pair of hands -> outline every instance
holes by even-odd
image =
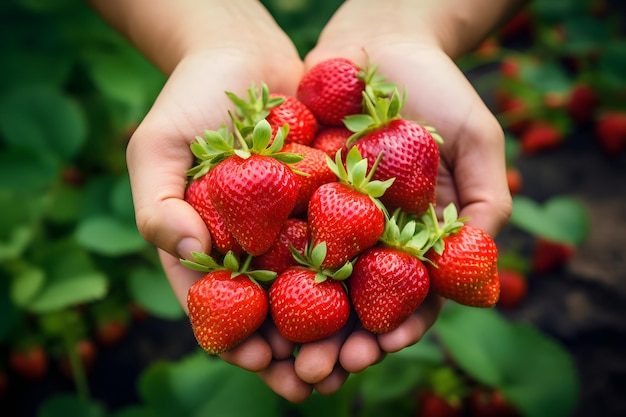
[[[253,80],[258,86],[264,80],[272,92],[294,95],[299,81],[307,69],[327,58],[342,56],[364,66],[369,59],[388,80],[406,89],[408,97],[402,116],[428,123],[436,128],[443,138],[438,188],[438,207],[454,202],[473,224],[492,234],[497,233],[507,220],[512,207],[505,177],[503,133],[499,125],[465,77],[434,39],[408,28],[398,28],[385,24],[364,26],[361,22],[374,17],[346,2],[335,14],[321,34],[318,45],[302,61],[290,40],[264,10],[234,33],[228,33],[229,39],[192,49],[180,60],[153,106],[131,139],[127,154],[138,227],[144,237],[159,248],[160,258],[171,285],[182,305],[186,306],[187,289],[203,275],[185,268],[179,262],[180,257],[191,259],[191,251],[210,252],[211,237],[204,223],[194,210],[183,201],[186,171],[194,162],[188,145],[207,129],[216,129],[226,120],[230,104],[224,92],[231,91],[243,96]],[[359,372],[383,359],[386,353],[397,351],[418,341],[435,321],[443,303],[442,299],[431,294],[420,308],[396,330],[382,335],[374,335],[358,327],[357,319],[339,333],[327,339],[301,346],[297,358],[293,357],[294,344],[284,340],[270,323],[233,350],[221,355],[223,360],[258,374],[265,383],[278,394],[293,402],[305,401],[313,390],[329,395],[339,389],[350,373]]]

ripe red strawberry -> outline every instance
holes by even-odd
[[[574,122],[578,124],[583,124],[591,122],[594,118],[595,112],[600,102],[597,91],[587,84],[578,84],[571,90],[567,100],[566,108],[568,113]]]
[[[260,121],[266,118],[272,129],[272,138],[276,135],[279,129],[285,125],[289,126],[289,132],[284,141],[309,145],[313,140],[318,128],[318,121],[306,105],[294,96],[269,92],[268,86],[263,82],[260,92],[253,83],[248,90],[248,96],[246,100],[230,92],[225,92],[235,106],[235,114],[234,123],[239,131],[244,131],[255,126]]]
[[[305,145],[294,143],[287,143],[281,151],[304,156],[302,160],[292,165],[292,168],[296,171],[307,175],[295,175],[298,186],[298,194],[296,202],[291,214],[294,216],[305,214],[307,210],[309,201],[314,191],[323,184],[336,181],[337,178],[326,162],[327,155],[322,151]]]
[[[416,417],[460,417],[462,414],[462,404],[458,401],[452,401],[437,393],[432,390],[421,391],[418,397],[418,405],[416,415]]]
[[[430,278],[431,289],[438,294],[463,305],[489,308],[494,306],[499,299],[500,286],[497,267],[498,253],[495,243],[492,237],[484,231],[470,224],[464,224],[442,238],[443,247],[435,245],[425,255],[433,263],[426,263]],[[444,219],[448,216],[444,212]]]
[[[513,309],[517,307],[526,299],[528,291],[528,283],[526,277],[521,272],[511,269],[499,268],[498,273],[500,284],[500,294],[497,306],[503,309]]]
[[[242,133],[235,129],[235,134],[241,146],[235,150],[233,144],[233,135],[224,128],[218,131],[207,131],[204,138],[198,137],[196,142],[191,145],[191,150],[199,161],[188,173],[195,179],[209,173],[204,189],[208,195],[210,203],[221,219],[225,227],[245,251],[253,255],[259,255],[264,252],[271,246],[278,235],[283,224],[291,212],[296,202],[298,191],[296,175],[288,165],[300,161],[303,157],[285,152],[280,152],[284,145],[285,128],[280,129],[277,135],[272,137],[270,124],[264,119],[255,125],[252,132],[245,126]],[[188,193],[187,199],[206,200],[203,195],[193,196]],[[200,212],[211,213],[211,207],[207,206]]]
[[[515,406],[503,396],[501,391],[498,389],[492,389],[478,386],[471,391],[467,400],[467,408],[471,417],[518,417],[520,415]]]
[[[618,155],[626,149],[626,111],[615,110],[615,111],[606,112],[597,118],[595,125],[595,131],[596,139],[604,151],[610,155]]]
[[[297,91],[297,96],[313,113],[319,122],[325,125],[342,126],[345,116],[362,113],[362,94],[366,85],[362,70],[353,62],[345,58],[338,57],[322,61],[315,65],[306,72],[300,81]]]
[[[262,155],[252,155],[245,159],[237,155],[233,155],[215,167],[212,172],[213,179],[209,194],[211,202],[224,221],[227,228],[245,251],[253,255],[259,255],[265,252],[274,242],[280,232],[283,224],[290,214],[296,202],[298,191],[298,186],[295,175],[287,165],[273,158]]]
[[[532,270],[534,273],[541,274],[549,272],[566,264],[574,255],[576,251],[575,246],[567,243],[554,241],[541,237],[536,237],[532,258]]]
[[[367,98],[372,100],[369,107],[372,111],[364,129],[359,126],[366,118],[362,116],[348,120],[348,127],[356,132],[354,145],[372,165],[382,152],[382,158],[374,174],[373,179],[382,181],[392,178],[396,179],[380,199],[389,210],[400,208],[405,212],[422,216],[430,205],[435,203],[435,193],[439,164],[439,151],[435,138],[427,127],[413,121],[400,118],[398,113],[401,108],[400,99],[395,93],[390,100],[383,98]],[[382,112],[373,117],[372,113],[382,108]],[[359,122],[355,127],[351,122],[355,120]]]
[[[27,380],[36,381],[42,380],[48,372],[49,364],[49,358],[47,353],[43,346],[38,344],[35,344],[24,348],[15,348],[9,352],[8,361],[8,367],[17,375]]]
[[[207,353],[215,355],[231,349],[246,339],[258,329],[266,318],[269,308],[269,301],[267,291],[255,280],[269,280],[274,278],[275,274],[268,271],[247,271],[249,260],[241,268],[234,254],[230,251],[225,257],[223,266],[207,255],[194,253],[195,262],[182,260],[183,265],[196,270],[207,271],[206,275],[191,286],[187,295],[187,303],[192,330],[199,344]]]
[[[285,140],[289,142],[306,145],[310,145],[313,140],[318,129],[318,123],[312,112],[299,100],[296,97],[278,94],[270,94],[270,98],[283,98],[283,103],[271,109],[266,118],[272,128],[273,137],[275,136],[279,128],[286,124],[289,126],[289,132]]]
[[[327,247],[327,255],[324,260],[323,266],[329,268],[336,268],[353,258],[357,255],[375,244],[384,231],[385,217],[380,204],[376,199],[382,195],[393,181],[370,181],[371,177],[376,168],[375,163],[366,178],[367,160],[362,158],[357,149],[355,148],[348,153],[345,168],[339,151],[334,164],[329,158],[328,162],[340,181],[321,185],[314,193],[309,201],[308,214],[308,220],[313,246],[325,242]]]
[[[350,303],[344,285],[341,281],[347,278],[351,272],[352,266],[349,262],[336,271],[331,272],[327,270],[323,272],[322,264],[326,253],[326,244],[321,244],[313,247],[311,251],[307,249],[305,257],[293,254],[304,265],[290,267],[278,276],[272,284],[269,290],[270,313],[278,331],[286,339],[296,343],[307,343],[329,337],[341,329],[347,321],[350,313]]]
[[[528,127],[530,123],[530,115],[528,103],[521,98],[516,96],[505,90],[500,89],[496,93],[495,102],[496,100],[496,109],[502,120],[503,127],[508,131],[516,135],[522,135]]]
[[[547,122],[539,121],[541,120],[532,122],[520,137],[522,152],[528,155],[556,148],[560,146],[564,138],[564,134],[555,126]]]
[[[106,347],[112,347],[119,344],[127,334],[128,330],[128,324],[122,319],[113,318],[111,319],[101,321],[96,324],[95,333],[96,340],[102,345]]]
[[[313,147],[321,150],[331,157],[334,157],[338,151],[345,148],[347,140],[354,133],[345,127],[327,127],[319,130],[311,145]]]
[[[184,198],[198,213],[204,221],[208,228],[211,235],[213,248],[222,254],[226,254],[229,250],[239,254],[243,252],[242,248],[227,228],[222,218],[213,205],[209,196],[211,171],[203,176],[190,182],[186,189]]]
[[[305,221],[295,218],[291,218],[286,221],[283,226],[280,234],[272,246],[263,254],[253,258],[252,265],[255,269],[270,270],[279,274],[289,267],[298,265],[292,254],[291,246],[300,253],[303,254],[306,246],[309,241],[309,236],[308,225]]]
[[[395,329],[410,316],[426,297],[429,287],[429,279],[427,270],[423,263],[415,256],[399,249],[387,247],[374,247],[367,250],[360,255],[354,265],[353,272],[348,281],[349,293],[355,310],[364,328],[374,333],[384,333]]]

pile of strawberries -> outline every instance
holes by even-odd
[[[259,89],[253,84],[246,99],[226,91],[235,108],[229,124],[215,131],[207,131],[190,146],[198,163],[190,170],[185,199],[201,215],[211,233],[213,248],[212,254],[194,253],[194,261],[181,260],[184,266],[207,273],[191,287],[188,294],[189,315],[194,335],[203,349],[217,355],[239,344],[258,329],[266,320],[272,320],[282,337],[299,344],[326,338],[342,328],[353,310],[365,329],[377,334],[393,330],[412,314],[431,292],[468,306],[493,307],[498,300],[497,249],[491,236],[459,218],[454,204],[444,208],[443,222],[439,222],[434,210],[439,159],[438,136],[432,128],[400,116],[406,97],[395,85],[385,82],[373,66],[363,69],[347,59],[335,58],[321,62],[302,77],[295,97],[271,93],[264,83]]]

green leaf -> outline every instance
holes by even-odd
[[[607,45],[599,59],[598,67],[603,79],[606,83],[608,88],[621,89],[626,88],[626,81],[623,76],[626,72],[626,40],[619,40],[610,43]]]
[[[31,298],[26,309],[36,313],[44,313],[59,310],[71,306],[101,299],[107,294],[109,285],[107,277],[101,272],[95,268],[88,254],[78,247],[72,241],[62,241],[58,243],[49,245],[37,254],[35,263],[46,272],[46,278],[43,287],[37,292],[36,296]]]
[[[12,148],[0,153],[0,188],[18,191],[40,191],[50,186],[56,178],[59,171],[60,166],[58,162],[50,153],[42,152],[41,153],[29,151],[23,148],[19,149]]]
[[[586,239],[590,230],[590,221],[587,209],[579,200],[565,196],[553,197],[542,205],[525,196],[515,196],[513,200],[513,212],[510,220],[511,224],[535,236],[540,236],[555,241],[578,245]]]
[[[0,321],[0,342],[5,341],[11,330],[15,325],[17,323],[21,313],[12,301],[10,297],[10,290],[11,280],[0,271],[0,317],[3,317]]]
[[[60,416],[69,417],[105,417],[105,412],[103,408],[100,404],[78,397],[72,394],[58,394],[46,399],[37,412],[37,417],[56,417]]]
[[[74,223],[80,218],[83,212],[85,195],[82,190],[61,183],[51,192],[51,204],[49,209],[46,214],[47,218],[56,223]]]
[[[153,315],[160,318],[168,320],[176,320],[184,317],[184,312],[170,285],[168,280],[162,269],[157,269],[137,268],[131,272],[128,281],[128,287],[131,294],[135,301]]]
[[[460,367],[471,376],[486,385],[500,388],[506,398],[517,406],[525,417],[561,417],[570,416],[577,402],[579,389],[579,378],[572,356],[559,344],[528,325],[509,322],[495,310],[466,307],[450,302],[443,311],[433,329],[445,348]]]
[[[278,397],[253,373],[234,367],[220,360],[210,357],[203,352],[197,352],[175,363],[158,363],[150,367],[141,377],[139,383],[139,391],[144,401],[153,412],[152,417],[171,416],[204,416],[237,417],[241,416],[260,417],[273,417],[281,414],[278,408]],[[245,393],[246,401],[241,401],[241,393]]]
[[[135,215],[129,176],[125,175],[116,180],[111,191],[111,207],[113,212],[116,217],[130,223],[135,223]]]
[[[40,86],[30,86],[15,89],[0,100],[0,129],[5,141],[9,146],[29,149],[31,152],[40,153],[50,152],[62,160],[69,161],[76,155],[83,145],[87,137],[87,123],[85,115],[80,107],[73,100],[63,93],[52,88]]]
[[[85,248],[96,253],[107,256],[118,256],[130,254],[138,252],[147,247],[147,243],[139,233],[135,225],[120,220],[112,216],[104,215],[90,217],[84,220],[78,225],[75,234],[77,241]]]
[[[44,286],[46,275],[42,269],[34,266],[26,265],[19,270],[13,277],[11,288],[11,298],[16,305],[23,308],[28,307],[29,303],[34,299]]]
[[[530,87],[530,88],[539,92],[561,92],[566,93],[570,91],[573,80],[565,72],[561,65],[555,62],[549,61],[538,63],[534,62],[530,63],[526,62],[522,66],[521,77]]]

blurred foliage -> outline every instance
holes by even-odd
[[[42,344],[51,350],[96,334],[96,324],[110,317],[128,317],[135,306],[162,320],[184,319],[153,249],[141,237],[136,228],[125,155],[126,142],[164,84],[166,78],[82,2],[74,0],[13,0],[0,2],[0,53],[4,59],[0,71],[0,328],[0,373],[6,368],[9,354],[19,346]],[[327,397],[315,395],[303,405],[288,404],[269,391],[257,377],[199,352],[178,361],[156,363],[144,372],[137,384],[141,403],[113,412],[96,400],[68,393],[51,397],[40,407],[39,416],[95,416],[132,417],[169,415],[338,416],[409,415],[415,408],[417,390],[432,386],[432,377],[440,368],[449,368],[467,384],[497,387],[528,417],[567,416],[575,405],[579,381],[570,357],[559,344],[531,327],[508,322],[495,311],[469,310],[452,305],[441,317],[428,339],[402,351],[360,374],[352,376],[340,393]],[[574,84],[589,82],[603,99],[604,108],[620,108],[626,81],[626,44],[619,31],[624,22],[607,12],[603,1],[571,0],[534,0],[528,9],[532,18],[513,39],[495,33],[495,48],[486,44],[458,61],[462,69],[469,72],[515,57],[521,69],[517,78],[506,78],[497,71],[485,71],[486,77],[477,80],[477,88],[498,86],[526,101],[525,117],[546,117],[568,132],[574,126],[565,113],[565,99]],[[563,197],[541,204],[524,197],[516,200],[515,224],[534,235],[550,231],[557,239],[582,242],[590,226],[582,207]],[[302,56],[314,46],[321,28],[342,2],[337,0],[266,0],[262,1],[293,40]],[[513,120],[505,111],[497,113],[506,129]],[[546,96],[563,98],[558,106],[547,105]],[[514,162],[520,146],[513,146],[509,159]],[[243,392],[250,396],[246,402],[239,401]]]

